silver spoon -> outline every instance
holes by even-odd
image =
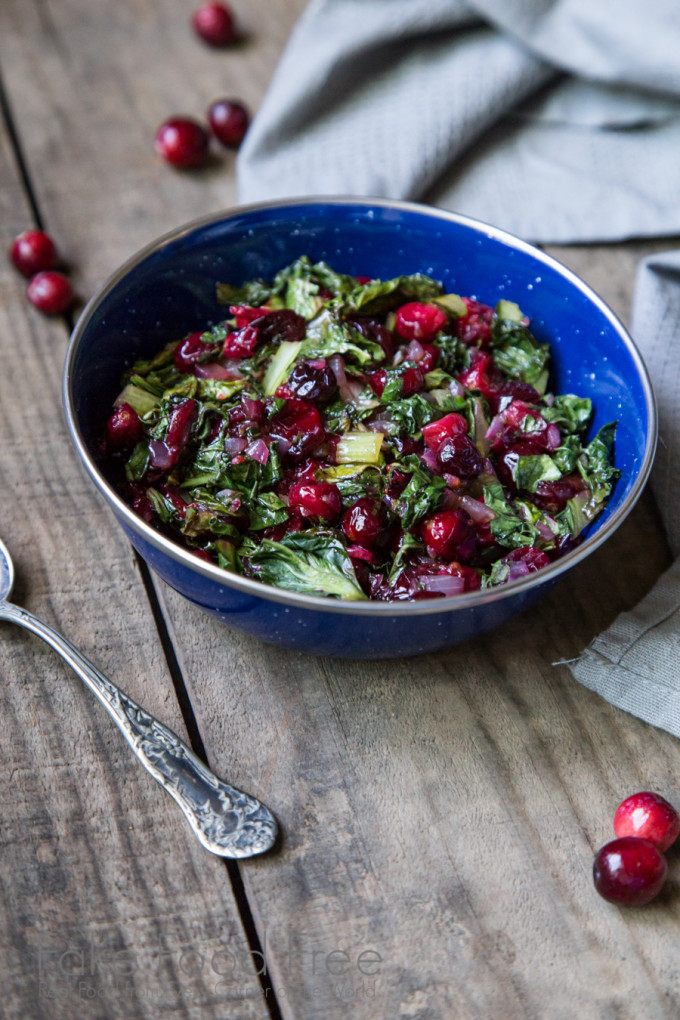
[[[55,630],[22,608],[7,601],[14,582],[14,568],[7,548],[0,539],[0,619],[15,623],[43,638],[73,669],[104,706],[145,768],[176,801],[202,845],[214,854],[231,858],[243,858],[264,852],[273,846],[277,834],[277,824],[269,810],[255,798],[219,780],[177,735],[148,713],[114,684]]]

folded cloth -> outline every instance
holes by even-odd
[[[572,242],[680,232],[680,179],[677,173],[677,153],[680,149],[680,8],[674,0],[463,0],[312,0],[293,32],[264,101],[246,137],[238,159],[239,197],[242,202],[315,194],[367,195],[421,200],[472,215],[537,242]]]
[[[632,329],[648,366],[659,405],[659,446],[651,481],[664,522],[671,550],[676,559],[649,594],[631,611],[620,615],[611,627],[596,638],[577,661],[569,665],[576,679],[614,704],[680,737],[680,670],[678,652],[680,641],[680,379],[678,342],[680,338],[680,250],[647,258],[639,267],[634,299]]]

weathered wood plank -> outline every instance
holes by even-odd
[[[610,836],[610,815],[620,796],[649,785],[678,801],[677,742],[624,715],[578,686],[565,668],[551,664],[577,654],[590,638],[648,589],[668,559],[649,497],[614,538],[553,591],[535,612],[478,641],[422,660],[375,663],[326,662],[268,647],[218,626],[161,585],[163,602],[206,746],[223,772],[271,803],[285,827],[281,851],[248,865],[244,879],[285,1017],[342,1017],[484,1018],[670,1018],[680,1010],[675,879],[657,905],[626,914],[597,899],[589,875],[593,850]],[[38,173],[37,191],[80,266],[85,290],[134,248],[167,227],[233,199],[233,176],[228,168],[183,177],[154,162],[147,149],[157,122],[177,108],[195,112],[219,90],[256,100],[266,83],[276,51],[301,4],[253,2],[248,11],[258,36],[238,54],[206,54],[189,39],[179,2],[155,5],[131,0],[84,14],[79,0],[30,7],[13,0],[2,15],[12,28],[13,47],[0,46],[12,84],[20,82],[42,48],[45,72],[28,98],[15,86],[11,95],[27,135],[31,167],[40,167],[49,153],[57,162],[51,175]],[[621,312],[627,311],[634,263],[642,247],[573,249],[562,253]],[[58,116],[72,146],[53,145],[47,123]],[[115,43],[95,56],[87,46],[97,34]],[[84,162],[95,179],[75,190]],[[49,32],[37,20],[40,9],[52,11]],[[115,103],[106,93],[122,77]]]
[[[138,765],[114,725],[72,672],[44,645],[27,633],[3,624],[0,634],[0,889],[0,971],[3,992],[0,1015],[45,1020],[82,1018],[140,1020],[166,1014],[187,1018],[212,1015],[238,1020],[268,1016],[224,863],[201,849],[173,802]],[[3,498],[1,531],[15,558],[18,574],[15,599],[58,628],[145,706],[181,733],[184,725],[144,590],[128,544],[119,536],[74,461],[62,419],[59,388],[67,334],[61,322],[49,323],[26,305],[22,280],[0,259],[0,480]],[[4,243],[31,222],[5,132],[0,131],[0,219]]]

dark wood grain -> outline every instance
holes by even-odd
[[[654,787],[679,804],[678,741],[615,709],[576,683],[564,665],[622,610],[634,606],[669,562],[653,500],[648,494],[613,539],[553,589],[536,610],[486,637],[426,658],[381,662],[329,662],[266,646],[213,622],[159,582],[159,595],[206,748],[216,768],[267,800],[283,824],[280,850],[243,867],[243,879],[282,1013],[287,1020],[405,1018],[416,1020],[615,1020],[671,1020],[680,1014],[678,854],[670,854],[671,878],[661,899],[643,910],[624,912],[599,900],[589,878],[594,849],[611,837],[611,816],[619,798],[638,788]],[[187,33],[185,4],[130,0],[87,8],[83,0],[7,0],[0,10],[0,54],[38,201],[74,261],[83,294],[141,244],[174,225],[234,201],[233,160],[225,155],[203,174],[177,175],[155,160],[149,144],[158,121],[176,110],[196,113],[222,91],[257,104],[301,2],[253,0],[242,12],[250,36],[236,52],[207,52]],[[637,259],[651,244],[555,250],[626,317]],[[62,524],[56,561],[49,560],[50,540],[42,518],[35,525],[42,557],[22,560],[34,596],[71,626],[83,605],[67,563],[71,547]],[[150,655],[154,646],[147,619],[132,626],[117,574],[110,592],[120,630],[103,645],[110,664],[124,648],[128,657]],[[101,516],[99,542],[127,557],[111,523]],[[130,789],[120,819],[136,816],[138,791]],[[43,472],[36,487],[42,497],[60,485]],[[109,869],[102,880],[102,899],[117,883]],[[45,910],[49,895],[37,889],[34,911]],[[63,711],[61,687],[51,689],[55,710]],[[87,502],[90,490],[80,482],[74,491]],[[24,456],[35,456],[33,443],[23,444]],[[105,768],[99,747],[91,759]]]
[[[206,1016],[206,1009],[233,1020],[268,1016],[225,866],[201,848],[172,801],[141,768],[99,704],[51,650],[29,634],[3,623],[0,630],[0,932],[3,1017],[42,1020]],[[129,546],[116,531],[76,464],[62,419],[60,385],[67,333],[63,323],[47,321],[27,306],[23,293],[25,284],[2,259],[0,265],[0,477],[2,496],[1,533],[17,562],[16,600],[59,629],[135,698],[181,734],[184,726],[149,605]],[[5,242],[31,221],[7,134],[0,129],[0,221]]]

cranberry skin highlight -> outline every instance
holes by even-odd
[[[192,16],[192,26],[197,35],[205,42],[214,47],[223,47],[234,41],[236,34],[234,17],[232,12],[226,4],[214,0],[199,7]]]
[[[628,836],[611,841],[600,849],[595,858],[593,869],[594,884],[599,894],[609,902],[624,905],[639,906],[648,903],[658,895],[664,883],[667,872],[667,863],[661,852],[649,840]]]
[[[250,116],[245,106],[236,100],[226,99],[219,99],[212,103],[208,109],[207,118],[211,129],[216,138],[223,146],[231,148],[238,148],[246,134],[250,123]]]
[[[47,233],[39,230],[27,230],[18,235],[14,240],[9,250],[10,259],[17,270],[28,279],[39,272],[54,268],[58,262],[58,254],[55,244]]]
[[[418,302],[411,302],[400,307],[396,313],[395,330],[403,339],[412,340],[427,341],[433,339],[439,331],[446,325],[447,319],[446,313],[436,305]]]
[[[650,841],[662,852],[666,851],[675,841],[680,833],[680,817],[671,804],[659,795],[651,792],[640,792],[627,797],[617,808],[614,818],[614,830],[617,837],[637,836]]]
[[[156,151],[165,161],[178,168],[184,169],[198,167],[204,164],[207,157],[209,145],[209,137],[202,125],[192,118],[186,117],[173,117],[162,123],[155,134],[154,147]]]
[[[75,296],[71,283],[65,275],[56,271],[44,271],[38,273],[30,280],[26,291],[27,297],[31,304],[44,314],[54,316],[65,313],[74,304]]]

